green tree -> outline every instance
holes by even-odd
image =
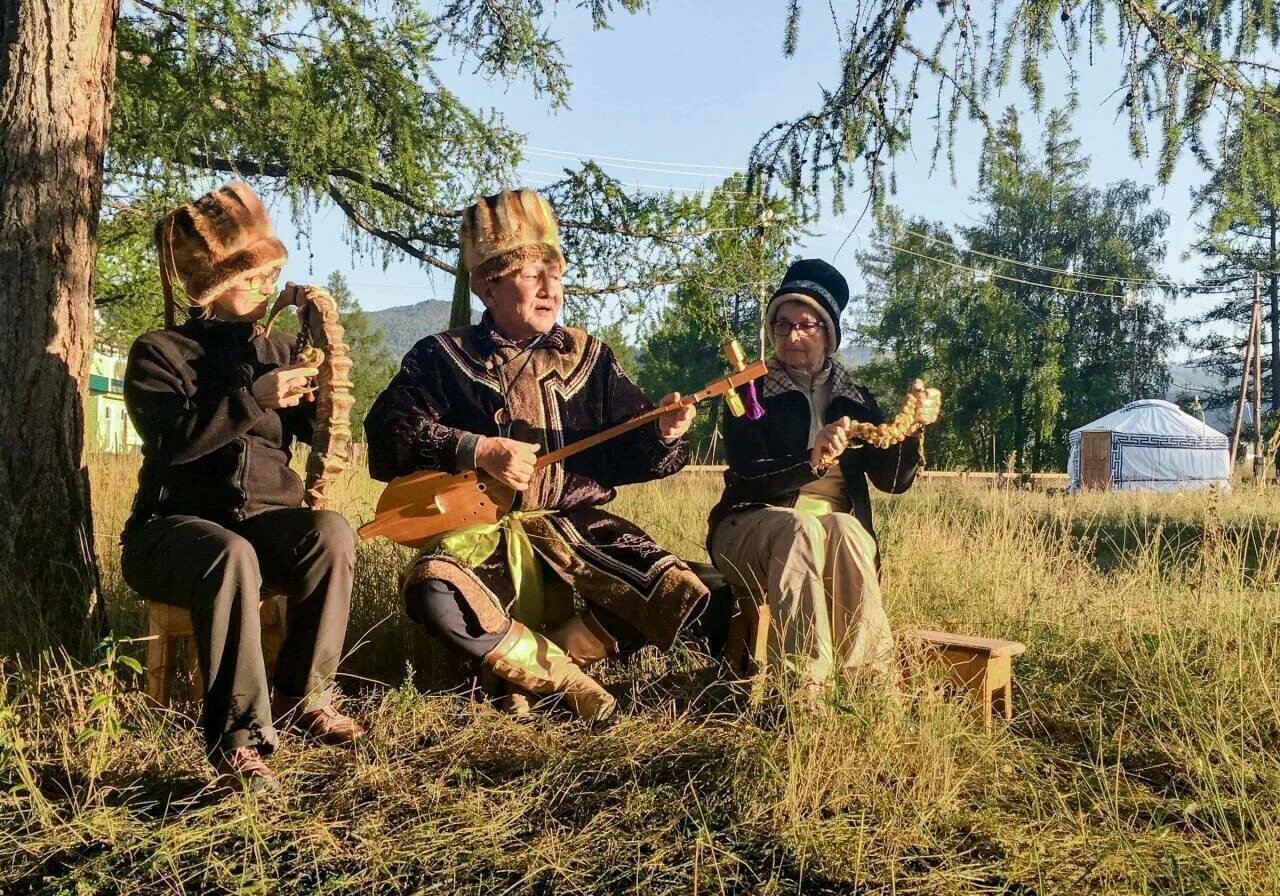
[[[726,338],[737,338],[749,357],[765,351],[760,326],[763,305],[783,276],[801,231],[801,223],[786,204],[775,199],[766,203],[744,194],[744,177],[740,175],[727,179],[700,210],[706,232],[690,249],[680,283],[663,306],[645,341],[640,384],[654,397],[674,390],[688,395],[724,373],[727,365],[719,347]],[[718,402],[701,410],[689,436],[699,453],[709,451],[721,407]]]
[[[1008,111],[984,150],[977,197],[984,210],[979,225],[961,228],[964,244],[958,244],[942,223],[905,222],[892,210],[881,216],[876,249],[861,256],[871,321],[862,332],[880,355],[865,373],[876,386],[898,395],[911,377],[922,376],[945,391],[947,411],[933,442],[937,461],[982,468],[991,464],[993,439],[997,465],[1013,452],[1021,469],[1059,468],[1064,461],[1069,430],[1127,400],[1163,395],[1168,386],[1166,355],[1175,335],[1165,316],[1157,281],[1167,215],[1149,208],[1149,190],[1124,181],[1099,190],[1084,184],[1087,165],[1061,114],[1050,114],[1039,154],[1027,148],[1016,113]]]
[[[1224,386],[1205,395],[1206,408],[1230,407],[1238,400],[1241,363],[1252,313],[1255,272],[1261,277],[1264,339],[1268,344],[1263,353],[1264,382],[1269,381],[1271,410],[1280,409],[1280,184],[1273,167],[1266,170],[1271,176],[1249,180],[1245,188],[1240,188],[1246,154],[1256,149],[1258,142],[1237,133],[1231,149],[1213,171],[1209,181],[1195,192],[1196,209],[1210,212],[1209,224],[1203,225],[1195,249],[1204,266],[1196,284],[1188,292],[1214,300],[1210,308],[1190,322],[1198,330],[1189,342],[1198,355],[1197,365],[1212,372]],[[1263,141],[1273,148],[1280,134],[1271,122]]]
[[[815,105],[766,129],[753,148],[750,159],[751,178],[792,193],[798,203],[813,204],[829,186],[838,212],[854,185],[865,188],[877,208],[893,188],[895,156],[911,145],[912,113],[923,92],[930,90],[936,130],[932,158],[953,165],[958,122],[965,116],[993,131],[984,107],[1015,77],[1029,94],[1034,111],[1044,111],[1051,90],[1056,103],[1075,108],[1078,68],[1095,65],[1095,50],[1115,42],[1119,51],[1105,57],[1115,70],[1115,111],[1128,122],[1128,150],[1137,158],[1157,154],[1160,182],[1167,183],[1182,150],[1189,149],[1203,160],[1214,150],[1241,140],[1240,166],[1231,169],[1227,189],[1247,198],[1253,184],[1275,178],[1270,135],[1280,115],[1280,74],[1273,57],[1280,40],[1280,18],[1275,2],[1199,2],[1195,0],[1024,0],[984,7],[968,3],[926,3],[921,0],[863,0],[837,9],[817,3],[820,27],[835,25],[838,65]],[[788,0],[783,55],[795,55],[800,45],[801,0]],[[1043,67],[1047,59],[1067,65],[1067,78],[1050,80]]]
[[[351,290],[344,276],[335,270],[328,278],[326,287],[333,297],[338,309],[346,343],[353,363],[354,403],[351,415],[352,440],[364,441],[363,421],[372,403],[385,388],[398,370],[399,364],[384,343],[382,331],[373,325]]]
[[[131,204],[105,208],[99,225],[99,251],[96,260],[94,282],[95,338],[98,343],[118,352],[125,352],[140,334],[164,327],[164,301],[159,277],[157,256],[152,238],[152,226],[180,200],[150,191]]]
[[[448,89],[442,57],[474,65],[492,79],[523,80],[553,109],[565,106],[571,85],[561,49],[548,28],[555,11],[537,0],[452,0],[431,13],[415,0],[339,2],[335,0],[265,4],[243,0],[131,1],[120,18],[117,93],[107,170],[108,190],[126,207],[156,188],[172,198],[204,191],[213,178],[241,177],[280,201],[303,232],[317,207],[336,206],[346,216],[348,238],[356,252],[408,258],[453,273],[460,212],[475,196],[513,183],[523,140],[495,111],[469,107]],[[699,229],[696,207],[663,194],[634,196],[591,163],[565,170],[563,179],[544,189],[561,218],[571,307],[598,307],[607,296],[653,288],[678,281],[686,231]],[[606,27],[612,13],[641,11],[646,0],[590,0],[581,4],[597,27]],[[149,233],[147,215],[128,215],[118,219]]]

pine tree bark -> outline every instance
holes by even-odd
[[[88,374],[93,342],[92,285],[106,144],[115,70],[115,32],[120,0],[0,0],[0,273],[0,424],[0,599],[0,654],[27,653],[56,644],[82,655],[97,627],[97,578],[84,439]]]

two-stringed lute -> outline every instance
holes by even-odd
[[[495,523],[513,508],[516,492],[480,469],[455,474],[435,471],[423,471],[396,478],[389,483],[379,501],[374,519],[357,530],[363,539],[382,536],[409,547],[422,547],[434,537],[468,525]],[[676,408],[692,406],[707,399],[723,395],[764,375],[768,370],[763,360],[744,365],[738,348],[736,357],[730,352],[735,371],[713,381],[699,391],[543,455],[535,462],[535,469],[541,469],[652,422]]]

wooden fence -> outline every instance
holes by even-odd
[[[918,474],[917,479],[929,482],[968,484],[1001,487],[1017,487],[1042,489],[1065,488],[1068,481],[1067,473],[1038,473],[1014,474],[973,471],[945,471],[925,470]],[[722,465],[687,465],[682,472],[703,475],[722,475],[726,468]]]

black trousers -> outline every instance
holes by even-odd
[[[189,609],[205,690],[201,724],[209,753],[255,744],[266,754],[276,746],[267,673],[262,655],[259,602],[264,583],[287,597],[286,635],[274,669],[276,700],[314,709],[328,705],[345,638],[353,576],[355,534],[341,514],[289,507],[262,513],[231,528],[194,516],[171,516],[155,519],[125,541],[121,570],[126,583],[144,598]]]

